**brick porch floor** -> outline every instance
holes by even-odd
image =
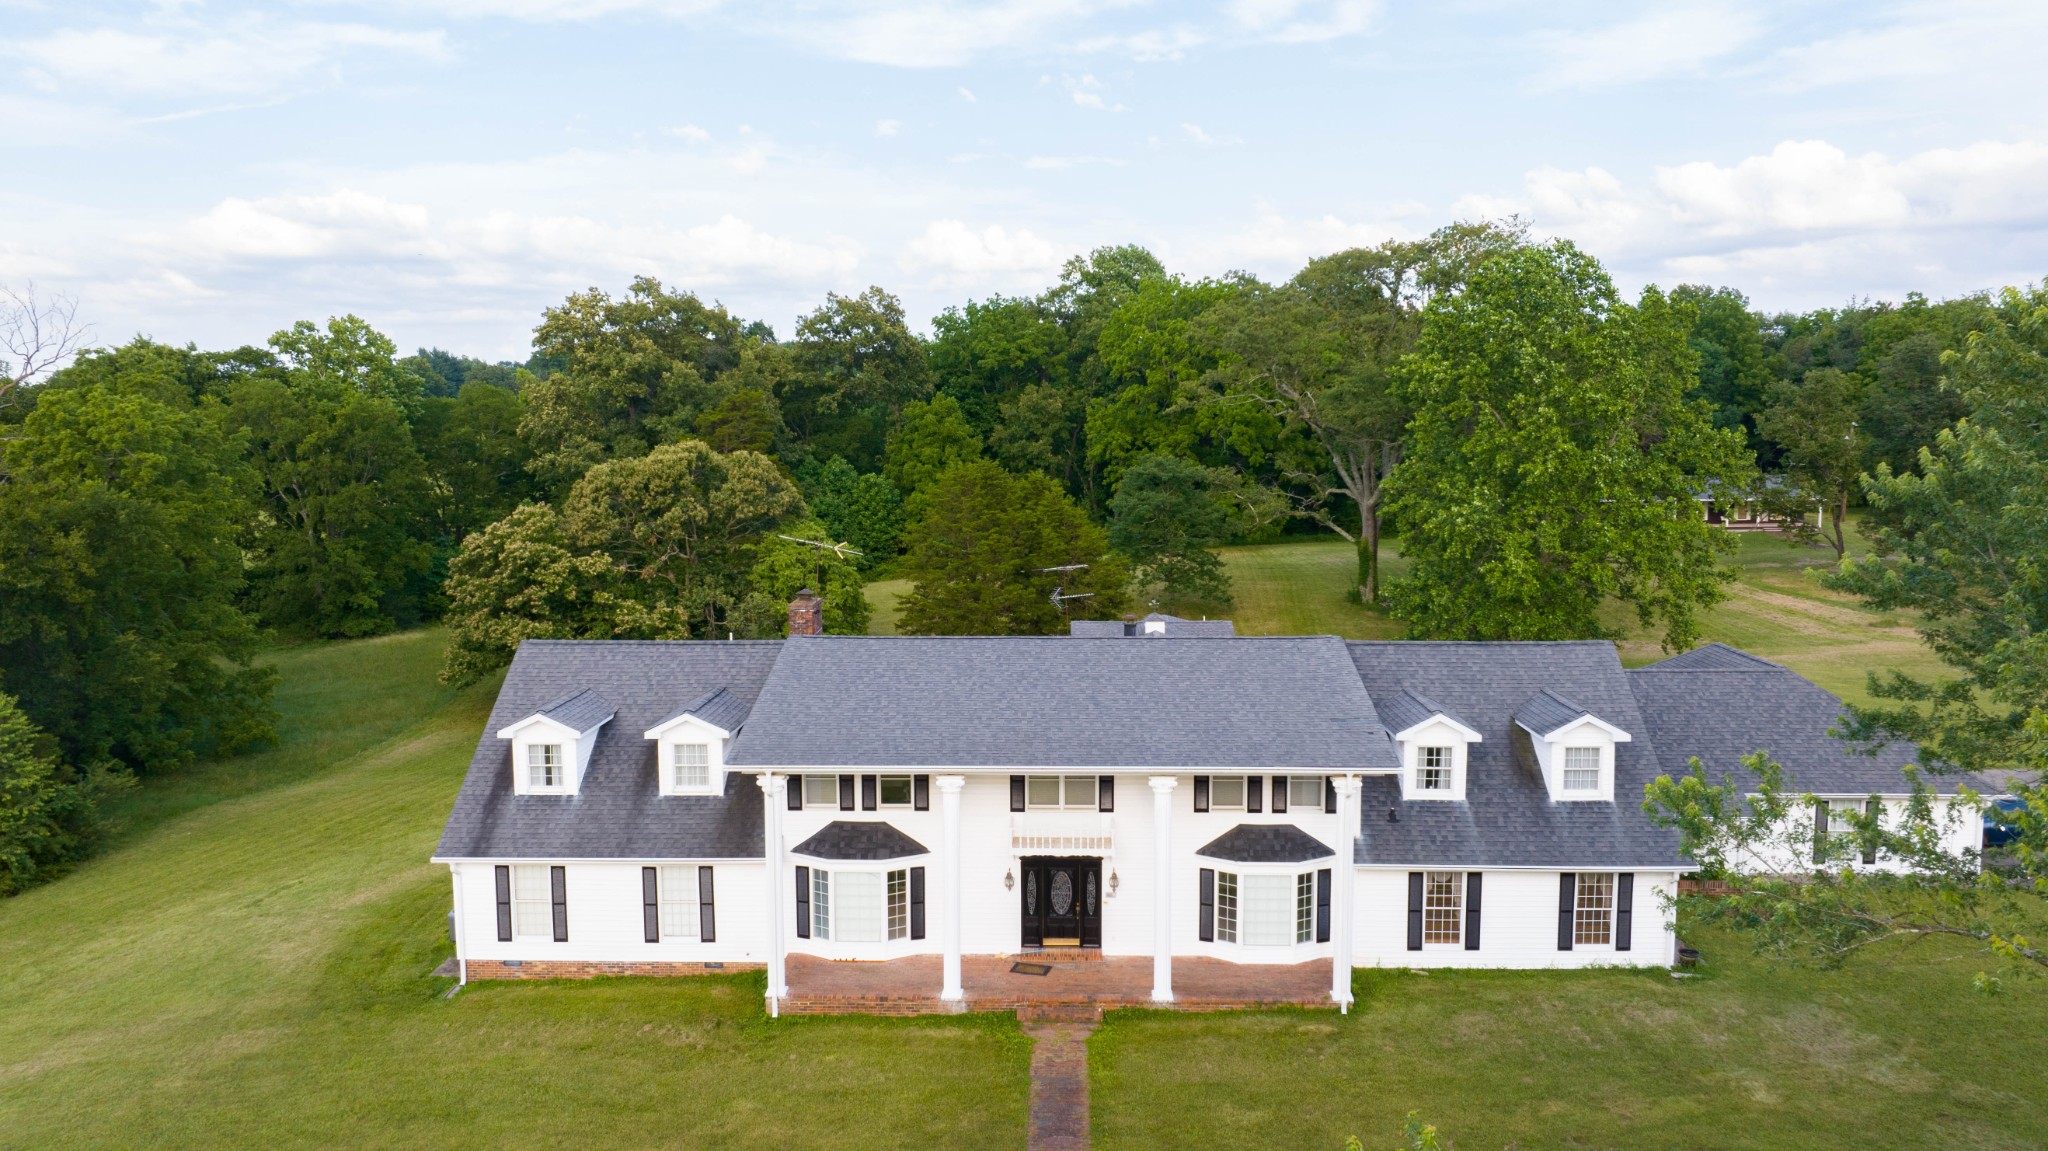
[[[1143,956],[1114,956],[1088,962],[1051,962],[1049,975],[1020,975],[1009,970],[1018,957],[975,955],[963,957],[964,1007],[940,1002],[941,959],[935,955],[874,962],[836,961],[791,954],[786,963],[790,997],[781,1003],[782,1012],[912,1014],[1014,1009],[1046,1004],[1074,1004],[1097,1008],[1151,1004],[1152,958]],[[1285,1004],[1311,1006],[1329,1006],[1330,962],[1326,960],[1293,965],[1243,965],[1215,959],[1184,957],[1173,961],[1174,1008],[1206,1010]]]

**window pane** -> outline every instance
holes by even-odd
[[[908,938],[909,919],[907,870],[894,870],[887,874],[887,938],[891,940]]]
[[[1451,789],[1452,756],[1450,747],[1418,747],[1415,789],[1422,791],[1438,791]]]
[[[1567,767],[1564,772],[1563,782],[1565,791],[1599,791],[1600,775],[1598,768],[1588,769]]]
[[[1605,945],[1611,942],[1612,919],[1616,879],[1614,873],[1580,873],[1577,878],[1577,896],[1574,920],[1574,943],[1580,945]]]
[[[836,775],[808,775],[803,777],[803,798],[806,806],[825,806],[836,805],[838,801],[838,788]]]
[[[911,805],[913,796],[912,777],[906,775],[900,776],[883,775],[879,779],[879,803],[884,806],[896,806],[907,807]]]
[[[1245,778],[1241,776],[1217,776],[1211,778],[1210,789],[1210,805],[1212,810],[1227,810],[1242,809],[1245,805]]]
[[[812,894],[811,903],[814,939],[828,940],[832,939],[831,924],[831,875],[825,870],[813,869],[811,873],[812,879]]]
[[[1462,904],[1465,872],[1426,872],[1424,879],[1424,943],[1456,945],[1462,941]]]
[[[676,786],[680,789],[709,789],[711,782],[705,746],[701,744],[677,744],[675,750]],[[696,753],[694,757],[685,755],[686,750],[694,748]]]
[[[699,935],[699,911],[698,868],[691,865],[665,865],[660,868],[658,878],[659,914],[659,933],[662,939],[696,939]]]
[[[677,743],[674,748],[675,760],[678,765],[708,765],[708,745],[703,743]]]
[[[1295,942],[1313,942],[1315,921],[1315,876],[1312,872],[1298,874],[1296,885],[1296,919]]]
[[[1292,875],[1244,875],[1239,878],[1241,897],[1240,917],[1244,944],[1257,946],[1287,946],[1295,942],[1296,878]]]
[[[1418,748],[1418,764],[1423,767],[1443,768],[1451,765],[1451,751],[1449,747],[1434,746]]]
[[[1216,876],[1215,933],[1218,942],[1237,942],[1238,908],[1238,896],[1237,877],[1234,873],[1218,872]]]
[[[1590,769],[1597,770],[1599,766],[1599,749],[1591,747],[1567,747],[1565,751],[1565,765],[1567,769]]]
[[[528,746],[529,756],[529,787],[556,787],[562,785],[562,750],[559,744],[532,744]]]
[[[1309,776],[1295,776],[1288,779],[1290,809],[1320,807],[1323,803],[1324,784],[1321,777]]]
[[[836,874],[834,918],[834,940],[844,942],[877,942],[884,940],[883,874],[875,872],[842,872]]]
[[[1061,800],[1060,778],[1056,776],[1027,776],[1027,806],[1054,808],[1060,806]]]
[[[1063,776],[1064,788],[1064,805],[1070,809],[1092,810],[1098,806],[1097,780],[1095,776]]]
[[[546,865],[520,865],[512,866],[514,937],[551,939],[553,935],[552,910],[552,891],[550,868]]]

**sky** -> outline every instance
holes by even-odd
[[[1190,278],[1241,270],[1282,280],[1315,255],[1427,233],[1450,221],[1520,214],[1543,236],[1567,236],[1601,259],[1625,291],[1684,283],[1732,285],[1767,312],[2037,282],[2048,269],[2048,109],[2036,79],[2048,40],[2048,3],[2035,0],[1591,4],[1562,0],[1247,0],[1186,4],[1117,0],[748,0],[311,0],[272,4],[0,0],[0,284],[71,296],[102,344],[144,335],[211,348],[258,342],[293,321],[354,312],[410,348],[429,345],[490,359],[523,359],[542,309],[593,285],[616,293],[644,273],[789,332],[827,294],[880,285],[900,296],[915,326],[967,299],[1042,291],[1069,257],[1106,244],[1142,243]]]

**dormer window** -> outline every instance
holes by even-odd
[[[560,790],[565,784],[565,761],[562,745],[551,743],[528,744],[528,787],[535,790]]]
[[[1429,698],[1406,689],[1386,699],[1381,713],[1395,742],[1402,766],[1399,778],[1404,801],[1464,802],[1472,748],[1484,741],[1481,733]]]
[[[1414,790],[1422,792],[1447,792],[1453,790],[1453,748],[1446,746],[1422,746],[1417,749],[1417,762],[1414,779]]]
[[[711,786],[710,746],[702,742],[678,742],[673,745],[672,752],[674,764],[674,785],[677,791],[707,791]]]
[[[663,796],[701,796],[725,793],[727,748],[745,719],[747,708],[720,687],[704,694],[644,732],[644,737],[656,744],[656,781]]]
[[[1601,791],[1601,749],[1593,746],[1574,746],[1565,748],[1562,775],[1563,790],[1567,792],[1594,793]]]
[[[515,794],[578,795],[601,730],[615,715],[610,703],[587,688],[562,698],[498,730],[496,737],[510,742],[509,767]]]

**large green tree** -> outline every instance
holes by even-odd
[[[953,466],[933,486],[929,511],[911,528],[903,572],[915,585],[904,600],[899,626],[906,634],[1058,634],[1070,611],[1093,617],[1115,613],[1127,606],[1128,567],[1109,549],[1106,537],[1048,476],[1039,473],[1013,474],[991,461],[979,460]],[[1054,592],[1088,598],[1068,601],[1066,610],[1051,600]]]
[[[800,474],[807,505],[836,543],[846,543],[861,554],[857,563],[864,572],[895,559],[906,520],[902,494],[884,475],[858,473],[843,458],[835,457]]]
[[[1692,307],[1695,319],[1687,341],[1699,359],[1697,382],[1691,393],[1710,405],[1717,427],[1741,427],[1754,436],[1758,413],[1764,408],[1768,389],[1774,382],[1763,337],[1764,319],[1751,310],[1748,299],[1733,288],[1682,283],[1671,292],[1672,302]]]
[[[133,783],[132,776],[100,766],[84,772],[73,771],[56,758],[55,742],[34,726],[9,695],[0,694],[0,897],[12,895],[41,880],[46,880],[89,853],[105,827],[99,815],[99,802],[109,794]]]
[[[1462,289],[1430,300],[1416,348],[1396,384],[1396,396],[1415,407],[1408,458],[1387,482],[1391,510],[1401,521],[1412,573],[1389,589],[1393,609],[1419,637],[1565,640],[1606,634],[1597,612],[1608,598],[1632,605],[1642,625],[1661,624],[1666,647],[1683,648],[1696,640],[1700,612],[1720,599],[1726,574],[1716,561],[1731,545],[1725,533],[1705,523],[1696,496],[1708,484],[1746,485],[1752,468],[1739,431],[1714,428],[1705,404],[1686,398],[1696,378],[1696,360],[1686,342],[1691,317],[1652,288],[1634,306],[1622,301],[1599,263],[1564,240],[1541,246],[1518,246],[1485,259]]]
[[[897,427],[888,437],[882,474],[904,495],[906,513],[913,519],[922,514],[927,494],[940,475],[955,464],[981,457],[982,442],[953,396],[941,393],[927,401],[914,401],[905,407]]]
[[[424,399],[412,432],[430,479],[429,500],[444,546],[453,547],[467,535],[499,519],[536,494],[535,485],[525,466],[531,458],[530,446],[517,433],[525,408],[518,392],[472,380],[451,397],[431,396]]]
[[[1210,469],[1178,457],[1152,453],[1133,460],[1125,470],[1111,502],[1108,543],[1132,563],[1136,584],[1146,596],[1156,593],[1177,610],[1189,604],[1227,608],[1232,600],[1230,581],[1214,548],[1228,539],[1233,515],[1217,489],[1229,490]]]
[[[887,430],[909,402],[926,398],[932,390],[932,379],[923,341],[910,329],[899,298],[876,286],[852,297],[828,293],[825,304],[800,319],[790,351],[795,371],[782,381],[778,397],[786,424],[822,458],[841,455],[862,470],[872,470],[879,463]]]
[[[1772,384],[1769,403],[1756,421],[1758,431],[1778,448],[1789,474],[1790,486],[1772,493],[1768,500],[1783,515],[1803,515],[1806,509],[1817,505],[1824,510],[1825,524],[1813,523],[1811,529],[1833,547],[1838,558],[1847,552],[1846,524],[1849,504],[1866,456],[1867,444],[1857,425],[1866,383],[1858,376],[1835,368],[1809,370],[1798,383],[1783,381]],[[1803,519],[1791,521],[1804,535],[1808,526]]]
[[[808,588],[822,595],[824,628],[828,634],[866,634],[871,612],[865,593],[865,583],[856,559],[824,546],[811,546],[798,540],[824,545],[838,543],[820,520],[806,515],[789,521],[760,542],[749,578],[751,608],[761,619],[746,630],[752,634],[769,637],[782,635],[786,628],[788,605],[798,591]]]

